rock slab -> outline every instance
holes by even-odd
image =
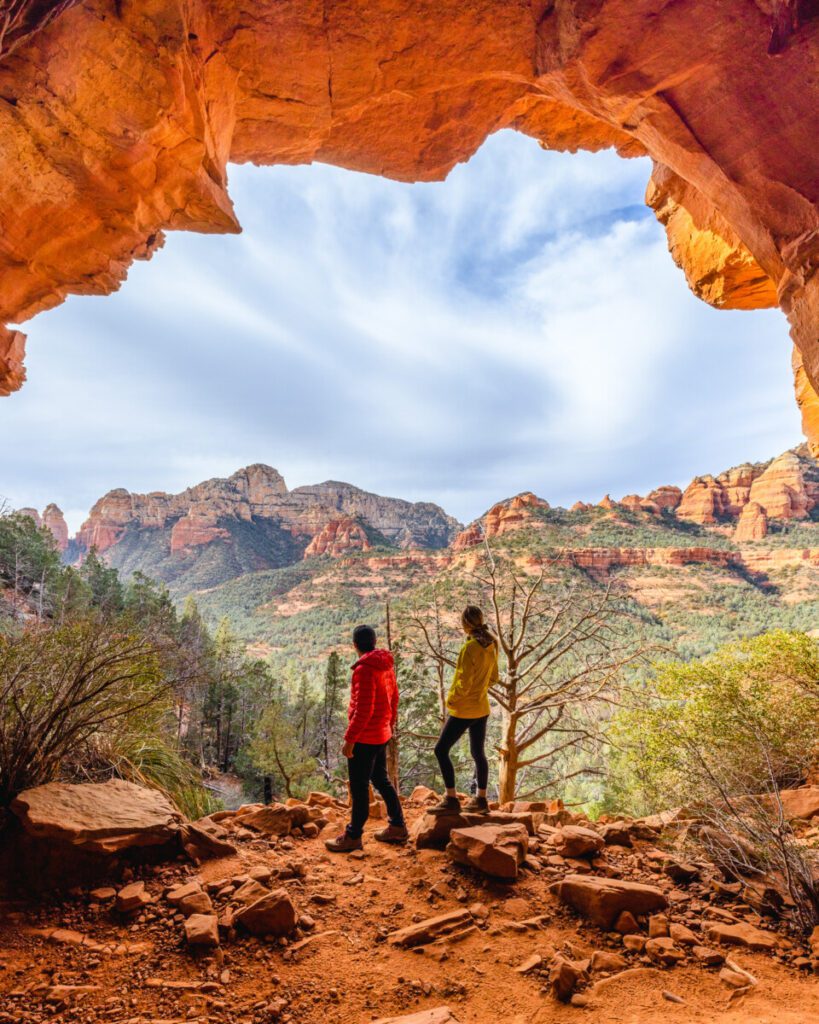
[[[565,877],[550,888],[560,899],[603,930],[611,930],[622,913],[626,911],[636,917],[667,908],[667,899],[659,888],[644,884],[608,878],[573,874]]]
[[[183,818],[166,796],[156,790],[145,788],[123,780],[113,779],[103,783],[73,784],[54,782],[21,792],[11,805],[27,833],[36,837],[69,844],[90,853],[111,854],[128,848],[161,845],[176,838]]]
[[[454,830],[450,833],[450,842],[446,849],[449,856],[455,862],[472,867],[489,876],[506,880],[515,880],[528,851],[528,835],[525,827],[520,823],[504,825],[489,824]]]

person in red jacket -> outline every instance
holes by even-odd
[[[351,693],[348,714],[349,722],[341,752],[347,758],[352,808],[350,822],[343,833],[324,844],[332,852],[348,852],[361,849],[363,828],[369,816],[369,787],[371,783],[386,803],[389,820],[388,827],[374,834],[377,841],[402,844],[408,840],[408,834],[399,797],[387,774],[386,749],[396,727],[399,697],[392,654],[386,650],[376,649],[376,632],[371,626],[361,625],[354,630],[353,643],[359,658],[352,667]]]

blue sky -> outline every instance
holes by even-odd
[[[781,312],[717,312],[695,299],[667,253],[665,235],[643,203],[649,161],[622,161],[612,153],[573,155],[543,152],[534,140],[503,131],[442,183],[407,185],[326,166],[230,169],[230,189],[245,233],[237,237],[172,234],[151,261],[134,265],[122,290],[106,298],[77,297],[27,323],[29,383],[0,407],[3,435],[14,438],[0,460],[0,493],[14,506],[59,503],[75,529],[94,500],[111,487],[173,491],[253,462],[267,462],[281,471],[290,486],[339,478],[383,494],[436,501],[467,522],[495,501],[531,489],[558,505],[639,491],[777,454],[801,439],[791,388],[787,326]]]

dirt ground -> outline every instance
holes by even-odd
[[[86,891],[38,904],[7,903],[0,908],[0,1021],[26,1024],[43,1021],[167,1024],[171,1021],[262,1024],[357,1024],[446,1005],[461,1024],[549,1024],[567,1021],[595,1024],[675,1024],[812,1024],[819,1021],[819,979],[764,954],[732,949],[730,957],[759,981],[748,993],[732,1000],[716,969],[688,963],[667,969],[649,965],[637,954],[628,954],[629,968],[622,976],[599,979],[585,991],[586,1007],[559,1004],[548,991],[546,965],[556,950],[580,960],[596,949],[624,950],[619,942],[586,925],[551,896],[548,877],[526,871],[516,883],[499,883],[453,864],[443,852],[384,846],[365,837],[365,854],[351,857],[327,854],[322,840],[336,833],[340,818],[316,838],[242,844],[237,855],[194,866],[184,862],[147,870],[143,876],[156,901],[132,921],[121,918],[107,901],[93,902]],[[187,948],[180,921],[162,898],[163,890],[180,879],[199,877],[205,884],[246,874],[256,864],[278,869],[299,864],[304,876],[281,881],[306,919],[299,933],[308,943],[259,940],[241,933],[218,949],[197,954]],[[432,915],[478,903],[489,912],[479,931],[462,940],[405,951],[386,942],[388,932]],[[68,928],[94,941],[104,949],[55,942],[46,935],[54,928]],[[515,969],[535,953],[543,957],[543,965],[523,975]],[[110,949],[122,944],[136,944],[132,951]],[[670,1002],[664,992],[682,1000]]]

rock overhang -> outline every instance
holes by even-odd
[[[538,139],[544,147],[571,151],[615,147],[622,156],[649,154],[655,163],[646,199],[668,232],[669,247],[695,294],[718,308],[758,309],[779,304],[790,319],[797,395],[809,439],[819,444],[819,163],[816,152],[819,106],[812,76],[819,22],[794,23],[769,54],[773,21],[780,5],[768,0],[745,3],[739,17],[726,6],[656,0],[425,0],[409,9],[392,1],[335,3],[330,0],[262,0],[250,11],[237,2],[154,0],[138,5],[82,0],[0,62],[0,217],[0,322],[17,324],[73,294],[102,294],[118,288],[132,260],[151,257],[167,230],[239,231],[227,188],[227,161],[267,164],[321,161],[408,181],[441,179],[500,128],[514,128]],[[22,332],[0,328],[0,394],[19,388],[24,378]]]

